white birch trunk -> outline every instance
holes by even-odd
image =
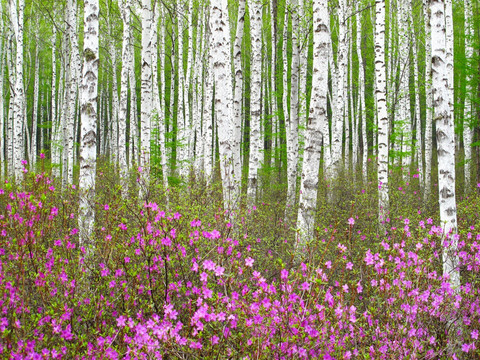
[[[466,74],[466,88],[465,103],[463,121],[464,160],[464,174],[465,182],[464,189],[465,193],[470,192],[471,180],[472,141],[473,140],[472,119],[472,102],[471,100],[473,96],[472,75],[472,71],[468,68]],[[465,55],[467,60],[472,59],[473,55],[473,48],[472,39],[473,35],[472,12],[472,5],[471,0],[465,0],[464,6],[465,20]]]
[[[328,123],[327,114],[328,65],[329,41],[330,34],[327,20],[329,16],[327,8],[327,2],[323,0],[313,0],[313,19],[314,39],[312,91],[312,97],[310,105],[310,113],[305,136],[304,158],[301,179],[301,184],[297,224],[300,234],[296,248],[297,257],[301,258],[308,241],[313,240],[314,230],[314,225],[319,174],[319,164],[321,153],[321,149],[322,129],[324,129],[324,122]]]
[[[213,110],[212,107],[214,84],[212,73],[213,66],[212,59],[209,53],[212,45],[210,40],[211,34],[208,25],[206,28],[204,60],[204,89],[203,93],[204,99],[202,128],[202,135],[205,139],[204,150],[204,171],[207,184],[208,184],[212,181],[213,165],[212,157],[213,149],[213,135],[212,114]]]
[[[4,180],[6,160],[5,162],[5,151],[6,139],[4,135],[7,133],[5,127],[5,121],[6,117],[4,105],[4,87],[5,65],[6,66],[4,49],[5,49],[3,39],[0,42],[0,136],[0,181]],[[4,33],[3,32],[3,21],[4,20],[0,19],[0,32]]]
[[[161,156],[162,177],[163,181],[163,185],[165,189],[168,188],[168,170],[166,148],[165,144],[166,142],[166,135],[165,112],[165,91],[164,68],[164,60],[165,56],[164,52],[165,36],[165,23],[160,23],[161,29],[160,45],[159,43],[160,54],[159,58],[160,62],[160,83],[162,87],[162,92],[161,99],[159,99],[157,94],[158,104],[158,113],[159,137]],[[161,3],[156,4],[155,15],[159,19],[155,22],[158,22],[165,17],[162,10]]]
[[[359,132],[360,116],[359,111],[360,109],[359,104],[360,102],[359,93],[357,93],[356,104],[353,94],[354,85],[353,74],[353,37],[351,42],[350,71],[350,98],[352,117],[353,124],[352,137],[352,166],[354,177],[356,172],[358,162],[359,148]],[[351,26],[353,32],[353,22]],[[361,71],[361,68],[358,69]]]
[[[134,47],[132,42],[130,49],[128,53],[130,68],[129,76],[130,96],[130,102],[131,106],[130,113],[130,129],[129,160],[129,164],[130,168],[135,165],[139,164],[140,146],[140,138],[138,130],[138,122],[137,99],[136,81],[135,70],[135,64]],[[132,31],[130,28],[130,38],[132,38]]]
[[[127,174],[128,170],[126,141],[127,131],[127,117],[128,95],[128,78],[130,70],[131,72],[129,59],[130,41],[130,16],[131,0],[126,0],[121,2],[122,6],[123,32],[122,55],[121,86],[119,108],[118,129],[119,133],[118,140],[118,153],[120,172],[120,178],[122,186],[122,190],[123,194],[126,194],[127,186]]]
[[[234,82],[235,80],[233,107],[235,128],[235,144],[234,165],[235,169],[238,169],[239,181],[242,167],[241,162],[241,155],[240,151],[242,132],[242,112],[243,90],[243,81],[242,56],[242,45],[244,29],[245,8],[246,0],[239,0],[238,16],[235,40],[234,45],[234,71],[235,75]]]
[[[262,60],[262,7],[259,0],[251,0],[249,4],[250,14],[252,51],[251,58],[251,93],[250,142],[248,182],[247,194],[250,206],[254,203],[257,195],[258,179],[258,170],[260,166],[261,135],[260,131],[261,123],[261,96],[262,76],[261,72]]]
[[[188,154],[188,139],[187,135],[188,119],[188,98],[186,88],[187,84],[184,67],[184,45],[183,41],[184,25],[184,17],[183,0],[177,3],[178,21],[178,80],[179,84],[178,95],[177,126],[177,165],[179,176],[186,180],[189,173]]]
[[[111,113],[109,130],[110,140],[110,161],[117,166],[119,160],[118,156],[119,152],[119,134],[118,130],[119,126],[119,97],[117,75],[117,50],[113,42],[110,45],[110,51],[112,66],[112,109]]]
[[[408,13],[410,9],[407,0],[402,0],[399,5],[400,16],[398,17],[399,23],[398,25],[400,42],[399,51],[400,73],[399,116],[395,118],[395,121],[400,124],[401,132],[401,140],[397,143],[401,144],[402,160],[402,172],[404,181],[408,181],[411,162],[411,157],[412,125],[410,107],[410,97],[409,84],[410,66],[409,45],[410,41],[409,34],[409,18]],[[394,86],[391,87],[393,91]],[[392,76],[389,77],[393,80]]]
[[[432,72],[432,61],[425,61],[425,71],[426,77],[425,82],[426,104],[426,115],[425,138],[425,172],[424,176],[425,180],[424,197],[424,201],[429,200],[431,189],[431,174],[432,152],[432,141],[433,137],[432,133],[433,119],[433,105]],[[430,59],[432,55],[431,30],[431,24],[430,26],[431,16],[428,4],[428,0],[423,0],[423,6],[425,17],[424,27],[425,25],[425,55],[426,59]]]
[[[8,106],[7,129],[6,133],[7,163],[7,175],[10,179],[15,177],[14,162],[14,142],[13,138],[14,126],[14,96],[12,86],[9,87],[10,93],[10,100]],[[8,73],[9,78],[12,83],[15,84],[15,67],[14,58],[15,56],[13,46],[13,39],[15,34],[10,31],[7,42],[7,51]]]
[[[76,106],[78,86],[78,82],[80,71],[80,61],[78,45],[77,20],[77,0],[69,0],[69,12],[68,10],[69,25],[68,30],[71,48],[70,51],[71,56],[70,63],[70,75],[69,100],[67,106],[67,136],[64,151],[67,157],[67,173],[66,180],[69,185],[73,183],[74,152],[74,145],[76,140],[75,135],[75,124]]]
[[[453,17],[453,9],[452,0],[445,0],[445,24],[446,46],[446,60],[448,71],[448,84],[450,100],[449,104],[452,115],[454,121],[455,114],[454,109],[454,44],[454,40]]]
[[[388,179],[388,164],[389,134],[389,125],[386,98],[386,81],[385,58],[385,0],[376,0],[375,38],[375,69],[376,75],[375,79],[376,83],[375,91],[376,101],[376,110],[378,121],[378,150],[377,169],[379,192],[379,215],[380,221],[384,220],[389,208]]]
[[[187,59],[186,80],[184,88],[186,108],[185,119],[185,141],[186,139],[185,156],[189,163],[188,170],[190,171],[194,163],[194,145],[195,137],[193,118],[193,88],[194,90],[193,77],[194,66],[193,59],[193,40],[194,42],[193,33],[193,0],[188,0],[188,38]]]
[[[443,254],[443,270],[445,275],[449,273],[451,286],[456,289],[460,284],[460,275],[458,267],[458,256],[454,254],[457,246],[457,241],[454,235],[457,231],[457,218],[455,190],[455,142],[453,116],[450,106],[449,71],[454,71],[449,66],[447,55],[447,48],[445,18],[444,6],[448,4],[443,0],[432,0],[430,4],[432,31],[431,41],[432,47],[432,81],[434,105],[434,117],[436,121],[436,130],[438,165],[438,180],[440,215],[440,219],[444,229],[444,233],[451,245]]]
[[[84,15],[84,32],[83,69],[80,98],[81,120],[80,170],[79,183],[79,188],[83,195],[80,200],[79,215],[80,243],[83,244],[88,241],[93,242],[92,236],[95,213],[94,212],[95,180],[96,170],[96,159],[97,155],[96,148],[98,82],[99,52],[99,0],[85,0]]]
[[[16,42],[15,73],[15,79],[13,105],[13,154],[12,158],[13,162],[11,166],[14,170],[14,177],[18,182],[22,177],[22,172],[23,166],[21,162],[24,156],[23,130],[24,120],[24,116],[25,96],[23,80],[23,53],[24,45],[23,41],[24,15],[24,9],[25,7],[24,0],[19,0],[17,9],[17,2],[13,0],[9,0],[11,20],[15,36]]]
[[[342,153],[342,137],[344,128],[345,110],[345,87],[347,71],[348,54],[346,20],[346,0],[340,0],[338,10],[339,25],[338,36],[338,45],[337,58],[336,77],[335,81],[337,85],[337,94],[334,94],[336,111],[332,121],[331,159],[332,161],[330,168],[327,172],[327,177],[331,179],[338,174],[339,167],[341,163]]]
[[[238,174],[234,174],[233,157],[234,124],[233,121],[233,96],[231,67],[230,36],[227,0],[211,0],[210,27],[212,30],[212,46],[210,50],[211,63],[213,66],[213,70],[215,85],[215,112],[217,119],[220,162],[220,166],[223,189],[223,194],[225,210],[230,210],[235,208],[239,193]]]
[[[420,189],[424,189],[424,178],[423,174],[424,170],[423,163],[423,149],[421,117],[420,90],[420,78],[418,68],[417,34],[415,34],[414,24],[413,19],[412,13],[413,5],[410,1],[410,7],[409,11],[410,15],[410,21],[412,28],[411,34],[413,42],[412,44],[413,56],[414,79],[415,93],[415,109],[416,131],[416,148],[415,152],[418,169]]]
[[[365,185],[367,181],[368,147],[366,124],[365,92],[365,70],[361,45],[361,13],[357,13],[356,18],[356,24],[357,36],[356,40],[357,44],[357,55],[359,63],[359,79],[358,83],[359,89],[359,114],[361,118],[362,136],[362,171],[363,181]],[[358,10],[358,2],[357,4],[357,12]]]
[[[299,139],[298,135],[299,119],[299,96],[298,92],[299,84],[300,60],[299,41],[297,32],[299,20],[298,19],[299,14],[297,12],[298,0],[291,0],[292,10],[292,62],[291,73],[290,103],[290,113],[288,118],[288,122],[286,122],[287,148],[287,208],[293,206],[295,202],[296,192],[296,187],[299,158]],[[288,56],[285,53],[285,58]]]
[[[39,48],[40,44],[39,39],[37,34],[36,37],[35,62],[34,87],[34,93],[32,115],[32,135],[30,152],[29,157],[30,161],[30,165],[34,170],[36,165],[37,143],[37,131],[38,111],[39,89],[39,77],[40,73],[39,64]],[[37,26],[38,24],[38,18],[37,20]]]
[[[152,29],[152,19],[151,0],[142,0],[142,48],[141,87],[141,127],[140,142],[141,146],[140,163],[143,173],[143,179],[147,185],[149,184],[150,153],[151,123],[152,111],[152,41],[151,37]]]

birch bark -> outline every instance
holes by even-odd
[[[423,189],[424,187],[424,178],[423,173],[424,169],[423,164],[423,150],[422,133],[421,114],[420,91],[420,78],[418,68],[417,34],[415,32],[412,13],[413,11],[413,4],[414,3],[410,2],[410,21],[412,28],[411,36],[412,36],[413,65],[414,71],[415,100],[415,109],[416,131],[416,148],[415,152],[418,169],[420,188]]]
[[[299,25],[298,16],[298,0],[291,0],[292,10],[292,54],[290,95],[290,114],[286,123],[287,129],[287,177],[287,208],[293,206],[295,202],[296,192],[296,186],[298,170],[299,154],[299,140],[298,136],[299,120],[299,96],[298,92],[299,84],[300,59],[299,42],[297,30]]]
[[[389,125],[386,100],[386,81],[385,58],[385,0],[376,0],[375,39],[375,71],[376,75],[375,79],[376,85],[375,90],[376,108],[376,112],[378,120],[378,147],[377,170],[379,193],[379,217],[380,221],[385,220],[389,207],[388,178],[388,164],[389,132]]]
[[[204,166],[205,178],[208,185],[212,179],[213,167],[212,157],[213,149],[213,118],[212,114],[213,110],[212,106],[214,86],[214,80],[212,75],[213,63],[212,64],[213,59],[210,55],[210,49],[212,45],[211,40],[211,30],[207,25],[206,29],[205,40],[205,49],[203,63],[204,61],[204,92],[203,90],[204,103],[203,112],[202,133],[205,138],[204,153]]]
[[[122,62],[120,99],[119,106],[119,110],[118,129],[119,133],[118,142],[118,152],[120,171],[120,178],[124,195],[126,194],[127,186],[127,174],[128,170],[126,141],[127,131],[128,90],[128,78],[130,70],[131,72],[129,59],[130,41],[130,22],[131,0],[122,1],[122,9],[121,9],[123,24]]]
[[[327,25],[328,13],[326,0],[313,0],[313,18],[314,40],[312,91],[312,97],[310,105],[310,112],[305,137],[304,158],[301,179],[301,184],[297,225],[300,230],[299,237],[296,248],[296,257],[301,257],[309,240],[313,239],[314,227],[314,219],[316,207],[319,168],[319,164],[321,153],[321,147],[322,131],[324,123],[328,123],[327,114],[328,65],[329,39],[330,35],[328,26]]]
[[[237,174],[241,174],[241,156],[240,152],[242,129],[242,111],[243,89],[243,84],[242,53],[242,45],[244,29],[245,8],[246,0],[239,0],[238,16],[234,47],[234,70],[235,74],[234,83],[235,83],[234,92],[233,108],[235,128],[235,146],[234,163],[235,169],[238,169]]]
[[[433,137],[432,133],[433,111],[433,100],[432,77],[432,61],[425,61],[425,71],[426,77],[425,81],[426,111],[425,140],[425,172],[424,176],[425,180],[424,197],[424,201],[429,200],[431,189],[431,174],[432,152],[432,141]],[[431,15],[428,0],[423,0],[423,7],[425,16],[425,20],[424,24],[425,28],[425,58],[430,59],[432,55],[431,30]]]
[[[96,163],[96,135],[98,84],[99,26],[99,0],[85,0],[84,17],[84,38],[83,61],[83,72],[82,76],[80,105],[81,113],[81,124],[80,167],[79,186],[80,190],[85,195],[80,199],[79,214],[80,245],[88,241],[92,242],[91,237],[93,231],[94,217],[94,206]]]
[[[23,0],[18,0],[18,8],[16,0],[9,0],[10,14],[16,41],[15,72],[15,80],[13,104],[13,160],[13,165],[11,165],[14,170],[14,176],[17,181],[20,181],[23,167],[22,162],[24,155],[23,132],[25,97],[23,79],[23,54],[24,44],[23,39],[24,17],[24,11],[25,5]]]
[[[410,40],[409,37],[409,19],[408,12],[410,11],[408,0],[401,0],[399,8],[400,14],[398,28],[400,33],[399,38],[400,42],[399,49],[400,75],[399,98],[399,115],[394,119],[400,126],[401,131],[399,145],[401,142],[402,162],[402,172],[404,181],[408,180],[411,161],[411,123],[410,101],[409,80],[409,70],[410,66],[409,45]],[[392,73],[391,75],[391,81],[393,81]],[[395,88],[392,85],[392,90]]]
[[[472,120],[472,97],[473,93],[472,80],[472,70],[467,68],[466,83],[466,88],[465,103],[463,121],[464,158],[464,173],[465,181],[464,190],[466,193],[470,191],[471,181],[472,139],[473,141]],[[473,58],[473,42],[472,5],[471,0],[465,0],[464,6],[465,22],[465,54],[467,61]]]
[[[149,184],[150,152],[151,122],[152,112],[152,41],[151,37],[152,27],[152,19],[151,0],[142,0],[142,53],[141,82],[141,128],[140,141],[141,147],[140,166],[142,167],[144,183]]]
[[[337,94],[335,95],[335,106],[336,108],[335,115],[332,120],[331,160],[332,160],[331,166],[326,176],[331,179],[338,174],[339,167],[341,163],[342,153],[342,136],[344,128],[345,110],[345,83],[347,71],[348,51],[347,40],[346,17],[346,0],[339,0],[338,13],[339,24],[338,33],[338,42],[337,61],[336,74]]]
[[[39,48],[40,44],[38,34],[36,32],[35,62],[34,87],[34,93],[32,113],[32,133],[31,146],[29,155],[30,165],[34,170],[36,165],[37,141],[38,111],[39,89],[39,78],[40,74],[39,59]],[[36,23],[38,28],[38,17]]]
[[[262,111],[261,106],[261,94],[262,78],[261,74],[262,58],[262,7],[259,0],[251,0],[249,4],[250,14],[252,54],[251,57],[251,103],[250,126],[250,142],[248,182],[247,194],[250,205],[253,205],[257,194],[258,180],[258,170],[260,167],[260,158],[261,138],[260,133],[261,115]]]
[[[356,40],[357,44],[357,55],[359,63],[359,111],[361,119],[362,135],[362,169],[363,181],[365,185],[367,181],[367,175],[368,147],[366,125],[366,119],[365,96],[365,70],[362,51],[361,42],[361,16],[358,12],[358,2],[357,4],[356,26],[357,34]]]
[[[233,143],[234,135],[233,110],[233,98],[230,44],[230,35],[227,0],[211,0],[210,27],[212,30],[212,45],[210,51],[211,63],[213,66],[213,72],[215,84],[215,112],[217,120],[220,162],[220,166],[223,189],[223,195],[225,210],[230,210],[235,208],[239,193],[239,188],[237,176],[234,172],[233,161]]]
[[[450,282],[453,288],[460,286],[460,275],[458,267],[459,260],[458,255],[454,254],[457,248],[457,241],[455,235],[457,231],[457,218],[455,188],[455,142],[453,116],[450,106],[450,95],[449,72],[453,71],[448,62],[448,51],[447,47],[445,18],[445,5],[449,5],[443,0],[431,0],[430,4],[432,31],[431,41],[432,47],[432,80],[434,107],[434,117],[436,121],[436,130],[438,165],[438,180],[440,215],[440,219],[444,227],[444,233],[451,245],[445,248],[443,255],[443,272],[450,275]]]

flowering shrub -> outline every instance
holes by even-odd
[[[247,218],[260,210],[237,216],[238,224],[232,224],[219,213],[206,221],[187,212],[169,211],[153,201],[136,206],[133,201],[112,197],[109,203],[99,198],[96,204],[97,220],[93,249],[79,242],[77,215],[78,194],[74,188],[61,193],[47,176],[32,174],[21,191],[6,182],[0,192],[0,352],[2,358],[23,359],[217,359],[236,358],[253,359],[352,358],[399,359],[478,358],[480,323],[480,235],[474,235],[474,227],[460,233],[458,254],[461,261],[462,287],[453,290],[441,272],[442,229],[430,219],[415,220],[397,218],[385,237],[379,237],[377,246],[364,249],[358,244],[370,244],[352,215],[337,227],[327,227],[310,246],[316,251],[303,262],[282,260],[270,253],[262,253],[266,246],[260,238],[248,236]],[[273,250],[287,252],[288,244]],[[291,246],[295,241],[284,239]]]

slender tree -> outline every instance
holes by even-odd
[[[249,5],[250,14],[252,53],[251,58],[251,97],[250,130],[248,186],[247,192],[250,204],[253,205],[257,194],[258,180],[258,171],[260,167],[261,133],[261,117],[262,113],[261,106],[261,96],[262,78],[261,74],[262,60],[262,7],[259,0],[250,0]]]
[[[24,24],[24,12],[25,4],[23,0],[9,0],[10,16],[16,42],[15,69],[15,75],[13,105],[12,113],[13,117],[13,149],[12,158],[13,164],[9,165],[14,169],[13,173],[17,181],[21,179],[23,165],[22,161],[24,157],[24,138],[23,133],[25,106],[25,99],[23,70],[24,42],[23,34]]]
[[[388,160],[389,138],[389,125],[386,100],[386,80],[385,57],[385,0],[376,0],[375,37],[375,79],[376,115],[378,119],[378,152],[377,169],[379,193],[379,216],[380,220],[384,220],[389,207],[388,178]]]
[[[466,85],[465,103],[463,121],[464,158],[464,171],[465,183],[464,188],[466,192],[470,191],[471,181],[472,139],[473,139],[472,122],[472,96],[473,92],[472,83],[472,70],[467,68]],[[472,6],[471,0],[465,0],[464,4],[465,24],[465,55],[468,63],[473,57],[473,45]]]
[[[215,108],[214,110],[217,121],[221,176],[222,180],[224,205],[226,210],[235,208],[239,193],[239,174],[235,174],[233,165],[234,157],[233,143],[235,127],[233,113],[233,95],[231,65],[230,40],[230,30],[229,25],[227,0],[211,0],[210,25],[212,32],[212,45],[210,49],[210,63],[213,67],[213,74],[215,90],[214,100]]]
[[[142,53],[141,82],[141,122],[140,145],[141,143],[140,165],[142,168],[144,181],[147,185],[149,181],[150,165],[150,141],[151,135],[152,99],[152,42],[151,38],[152,26],[152,13],[151,0],[142,0]]]
[[[443,255],[443,271],[450,276],[450,282],[453,288],[460,286],[460,275],[458,267],[459,260],[456,254],[457,242],[455,235],[457,231],[457,215],[455,191],[455,143],[453,115],[450,105],[451,100],[450,96],[449,81],[450,76],[448,72],[454,70],[448,66],[445,20],[445,5],[449,5],[443,0],[431,0],[430,7],[432,18],[432,35],[431,39],[432,49],[432,81],[434,105],[434,117],[436,121],[436,131],[438,166],[438,180],[440,215],[440,219],[444,227],[444,234],[451,246],[445,248]]]
[[[328,63],[329,41],[330,32],[327,21],[329,17],[326,0],[313,0],[313,19],[314,41],[312,91],[312,98],[310,104],[310,112],[305,134],[304,157],[301,179],[301,183],[297,224],[300,232],[300,236],[297,245],[297,256],[301,257],[307,242],[313,238],[315,209],[316,209],[317,192],[319,176],[319,164],[321,153],[321,139],[328,135],[321,132],[324,128],[324,124],[328,123],[327,114]]]
[[[130,70],[129,52],[131,48],[130,43],[130,24],[131,0],[126,0],[121,2],[121,11],[123,22],[123,32],[122,55],[121,85],[119,107],[118,130],[119,130],[118,143],[118,155],[120,170],[120,175],[122,183],[122,188],[124,191],[127,187],[126,180],[128,168],[127,157],[126,139],[127,135],[127,122],[128,100],[128,77]]]
[[[79,187],[84,193],[80,203],[79,212],[80,238],[82,243],[90,240],[93,229],[94,217],[94,208],[93,199],[95,192],[96,161],[97,153],[96,140],[97,125],[98,69],[99,65],[98,61],[99,51],[99,0],[85,0],[84,17],[84,34],[83,67],[81,86],[80,108],[82,125],[81,130],[80,165]]]

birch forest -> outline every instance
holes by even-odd
[[[335,358],[424,359],[478,358],[480,322],[480,34],[480,1],[470,0],[0,0],[0,357],[20,359],[72,358],[133,359],[292,359]]]

